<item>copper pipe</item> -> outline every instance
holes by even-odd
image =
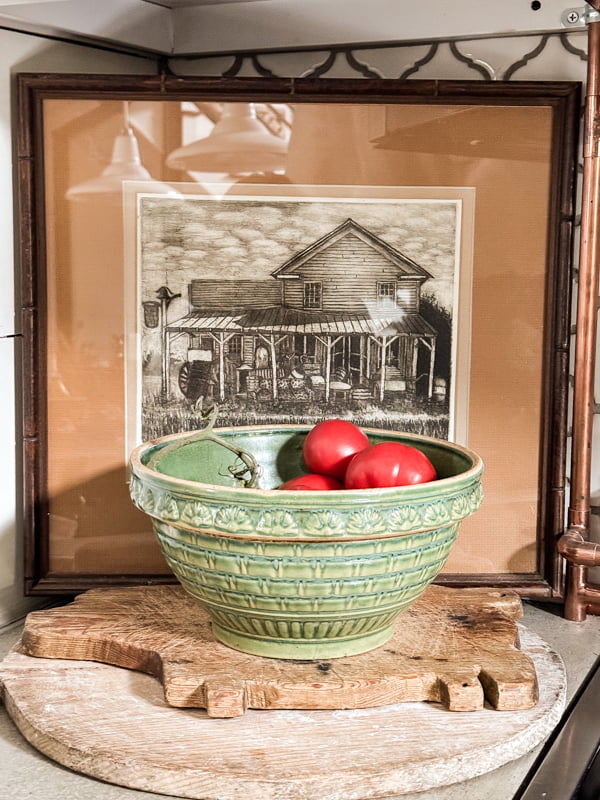
[[[568,528],[558,543],[558,552],[568,561],[567,572],[567,583],[568,589],[565,600],[564,613],[565,618],[574,621],[584,621],[588,612],[594,614],[599,613],[592,604],[590,592],[595,593],[587,584],[587,567],[600,565],[600,544],[585,540],[586,529]],[[595,598],[596,604],[600,603],[600,591]]]
[[[567,562],[567,573],[566,577],[567,589],[564,606],[564,615],[566,619],[573,621],[585,621],[587,613],[587,607],[583,600],[583,593],[585,590],[587,575],[587,571],[585,567]]]
[[[581,566],[591,567],[600,565],[600,543],[596,543],[585,539],[581,531],[575,528],[569,528],[561,538],[558,543],[558,552],[566,558],[570,563]]]
[[[573,569],[568,570],[565,606],[565,616],[570,619],[582,620],[588,603],[585,598],[586,566],[600,564],[594,547],[584,545],[589,536],[592,432],[594,405],[594,370],[596,350],[596,309],[598,293],[598,268],[600,249],[600,23],[591,21],[588,25],[588,58],[583,155],[584,161],[576,339],[570,505],[568,519],[568,529],[559,542],[559,551],[564,551],[565,557],[583,559],[584,563],[574,563]],[[574,532],[581,537],[581,542],[574,541]]]
[[[585,574],[585,567],[569,564],[570,579],[576,589],[568,599],[565,605],[565,615],[569,619],[575,621],[584,621],[587,613],[596,615],[600,615],[600,587],[587,584]],[[570,602],[572,607],[568,607]]]

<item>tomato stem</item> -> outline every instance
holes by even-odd
[[[201,405],[195,404],[194,409],[206,423],[205,427],[196,431],[182,443],[174,442],[168,445],[160,451],[152,461],[156,462],[172,450],[202,441],[210,441],[223,447],[234,453],[239,460],[228,466],[228,470],[232,477],[245,488],[257,488],[261,470],[260,466],[252,454],[230,442],[214,432],[214,427],[218,414],[218,406],[215,404],[205,409]]]

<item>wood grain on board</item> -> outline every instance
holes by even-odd
[[[397,621],[394,634],[387,643],[371,651],[350,657],[307,661],[274,659],[245,654],[221,644],[212,634],[209,617],[180,586],[165,586],[95,589],[82,594],[71,605],[29,613],[20,645],[20,653],[40,658],[101,662],[146,673],[161,680],[168,705],[181,708],[205,708],[210,717],[242,716],[247,709],[355,709],[418,701],[438,702],[451,711],[475,711],[484,707],[484,699],[498,712],[533,708],[539,695],[536,669],[530,657],[519,649],[517,620],[523,612],[517,593],[486,589],[453,589],[432,585]]]
[[[34,658],[13,650],[0,665],[0,692],[9,715],[20,732],[35,748],[64,766],[88,776],[138,790],[202,800],[366,800],[410,794],[475,778],[531,752],[553,731],[560,720],[565,707],[566,677],[561,658],[535,634],[519,625],[523,650],[532,660],[539,678],[539,701],[533,708],[501,714],[487,706],[471,713],[452,713],[438,703],[417,702],[344,710],[248,710],[245,715],[229,719],[211,718],[204,709],[173,708],[166,703],[161,684],[148,674],[87,661]],[[477,784],[470,789],[472,796],[477,795]]]

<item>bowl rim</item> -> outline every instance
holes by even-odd
[[[421,497],[424,487],[435,486],[440,495],[454,493],[457,484],[469,483],[481,476],[484,470],[484,463],[478,453],[463,445],[433,437],[387,429],[360,426],[367,435],[390,435],[399,439],[424,443],[454,451],[470,460],[472,465],[462,472],[449,477],[414,485],[360,489],[312,490],[308,493],[317,501],[328,497],[329,504],[346,505],[345,498],[348,504],[356,504],[356,498],[366,495],[370,498],[380,497],[384,499]],[[288,500],[307,494],[296,490],[256,488],[249,488],[208,483],[175,477],[151,468],[142,462],[142,456],[149,451],[190,438],[197,431],[185,431],[156,438],[137,445],[130,454],[129,469],[138,479],[145,479],[152,483],[174,488],[196,490],[201,487],[207,496],[220,494],[222,499],[241,500],[251,504],[252,499],[263,498]],[[313,424],[292,423],[268,424],[214,427],[215,433],[241,432],[256,433],[271,431],[308,432]]]

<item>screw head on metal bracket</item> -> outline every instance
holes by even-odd
[[[585,10],[582,6],[581,8],[569,8],[562,12],[561,19],[561,23],[563,27],[572,27],[580,25],[585,25]]]
[[[587,3],[585,6],[565,9],[561,15],[561,26],[568,28],[583,27],[590,22],[594,22],[600,20],[600,13],[594,9]]]

